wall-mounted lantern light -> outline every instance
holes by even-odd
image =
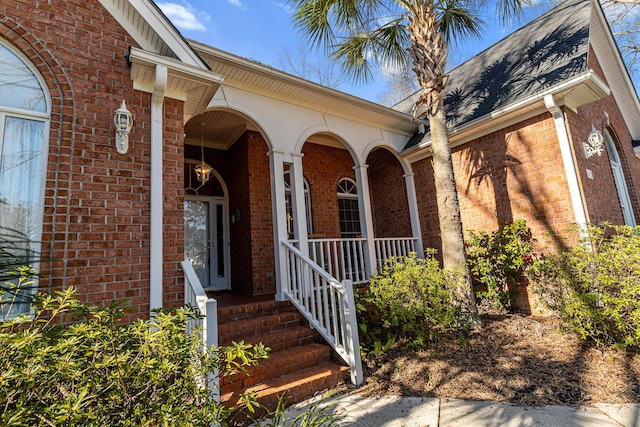
[[[201,163],[197,164],[194,169],[197,176],[197,180],[203,184],[205,184],[210,178],[213,168],[206,163],[204,159],[204,150],[203,141],[204,127],[204,123],[201,123]]]
[[[116,146],[118,153],[125,154],[128,152],[129,144],[129,137],[133,124],[132,113],[127,109],[125,101],[123,99],[121,106],[116,111],[114,117],[114,121],[116,128]]]

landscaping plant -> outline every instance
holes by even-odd
[[[207,374],[218,370],[223,374],[255,365],[267,356],[267,349],[261,344],[252,347],[243,343],[235,343],[229,347],[211,348],[203,353],[199,335],[185,333],[187,322],[198,317],[197,311],[189,307],[157,312],[152,320],[139,320],[132,323],[122,323],[123,308],[115,303],[104,309],[80,303],[75,291],[70,288],[56,293],[35,295],[31,313],[0,321],[0,426],[208,426],[211,422],[224,427],[233,409],[229,409],[216,402],[206,385]]]
[[[476,290],[476,297],[486,303],[493,309],[506,309],[511,307],[516,285],[522,280],[528,267],[533,263],[534,240],[525,220],[519,219],[509,223],[502,223],[497,230],[491,233],[470,231],[468,241],[466,242],[468,262],[475,280],[483,286],[486,290]]]
[[[587,233],[583,233],[582,244],[562,253],[547,255],[535,262],[528,275],[539,300],[548,308],[559,315],[584,339],[589,339],[601,344],[615,344],[620,348],[640,347],[640,227],[603,225],[599,227],[589,225]]]
[[[376,276],[372,277],[368,287],[358,293],[357,302],[362,351],[365,355],[381,353],[389,349],[396,339],[407,339],[414,349],[423,349],[439,337],[441,333],[451,330],[465,328],[467,324],[460,299],[460,290],[453,287],[460,283],[458,273],[442,269],[432,251],[428,251],[425,259],[418,258],[414,252],[408,257],[391,258]]]

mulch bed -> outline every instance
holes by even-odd
[[[640,354],[618,350],[614,347],[598,347],[581,340],[572,333],[563,330],[559,320],[552,317],[539,317],[504,314],[500,315],[482,315],[484,327],[465,336],[444,337],[429,350],[418,352],[410,351],[405,343],[398,343],[386,354],[365,360],[365,385],[356,391],[367,396],[391,395],[422,396],[478,400],[506,401],[528,406],[555,404],[576,405],[593,402],[620,403],[640,403]]]

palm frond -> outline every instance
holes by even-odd
[[[373,77],[373,43],[369,34],[365,33],[361,33],[348,37],[337,45],[332,53],[332,58],[340,63],[343,71],[351,79],[357,83],[363,83],[371,81]]]
[[[532,4],[532,0],[496,0],[496,11],[498,16],[504,25],[514,18],[518,19],[522,17],[524,13],[524,7]]]
[[[437,9],[439,17],[439,30],[443,35],[447,43],[465,40],[469,38],[480,38],[483,22],[473,2],[467,2],[459,0],[443,0],[438,2]]]
[[[404,17],[398,17],[389,21],[384,25],[376,29],[372,33],[372,41],[374,54],[377,60],[383,67],[395,70],[401,70],[407,67],[409,61],[409,57],[407,49],[410,43],[405,23]]]

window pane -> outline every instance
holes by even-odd
[[[13,117],[6,117],[3,134],[2,149],[0,156],[0,230],[3,234],[3,239],[10,241],[7,248],[16,259],[23,260],[25,264],[32,264],[35,260],[39,247],[43,210],[41,204],[41,188],[44,169],[43,160],[44,122]],[[11,308],[12,313],[22,313],[28,311],[28,303],[19,303]],[[9,309],[5,306],[0,309]]]
[[[0,105],[15,108],[39,112],[47,112],[46,99],[43,90],[35,76],[22,60],[6,47],[0,44]]]

